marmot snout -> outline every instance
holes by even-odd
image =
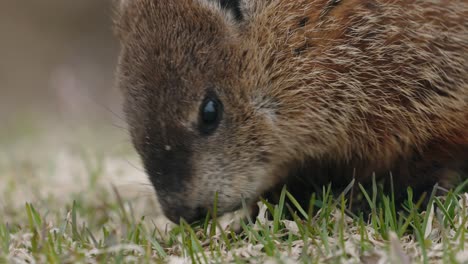
[[[118,70],[118,81],[125,97],[125,108],[133,142],[142,159],[166,215],[175,222],[181,217],[189,221],[200,218],[211,207],[217,192],[219,213],[239,209],[242,198],[254,203],[259,196],[288,181],[291,174],[301,166],[312,170],[302,176],[313,182],[348,182],[353,177],[362,182],[367,182],[374,173],[383,179],[393,175],[394,185],[423,191],[436,183],[447,184],[467,171],[468,153],[468,2],[464,0],[400,0],[239,0],[235,1],[199,0],[122,0],[116,27],[122,46]]]

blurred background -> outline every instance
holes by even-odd
[[[8,129],[20,119],[43,119],[49,122],[67,123],[80,121],[86,123],[114,119],[112,112],[116,114],[120,111],[118,91],[114,87],[113,73],[117,59],[118,43],[112,32],[112,0],[47,0],[35,1],[13,0],[1,0],[0,5],[0,111],[1,130]]]
[[[112,28],[113,0],[44,0],[36,1],[14,0],[0,0],[0,214],[6,216],[16,208],[20,208],[27,202],[43,203],[46,208],[52,204],[69,204],[72,199],[87,199],[91,201],[102,200],[103,188],[111,191],[114,186],[127,196],[143,197],[152,200],[155,196],[130,142],[121,111],[121,96],[114,84],[114,75],[119,47],[118,41],[114,36]],[[156,206],[143,202],[140,206],[153,210]]]

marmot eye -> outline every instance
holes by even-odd
[[[208,98],[203,101],[201,106],[200,113],[200,129],[203,133],[207,134],[213,132],[217,127],[221,119],[222,115],[222,104],[218,99],[214,98]]]
[[[217,121],[218,113],[218,107],[217,102],[213,101],[214,100],[210,100],[206,102],[203,109],[202,119],[205,124],[211,124],[216,122]]]

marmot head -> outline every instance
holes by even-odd
[[[180,0],[169,1],[149,0],[124,0],[116,22],[116,27],[122,46],[118,69],[118,84],[124,93],[126,114],[133,143],[141,158],[167,217],[176,222],[181,216],[188,221],[199,219],[212,207],[217,192],[218,213],[240,209],[243,197],[247,202],[257,200],[259,195],[278,183],[284,163],[284,151],[280,141],[275,135],[275,100],[259,93],[259,88],[265,85],[253,48],[241,38],[241,15],[238,1]]]

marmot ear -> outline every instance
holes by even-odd
[[[251,19],[256,14],[260,13],[264,8],[272,2],[271,0],[207,0],[216,3],[220,5],[222,9],[230,11],[234,18],[238,21]]]
[[[220,2],[221,7],[231,11],[233,15],[236,20],[241,20],[243,19],[243,15],[241,9],[241,0],[219,0]]]
[[[243,0],[208,0],[208,2],[211,2],[219,5],[222,9],[230,12],[235,20],[239,21],[243,19],[243,16],[241,8],[241,1]]]

